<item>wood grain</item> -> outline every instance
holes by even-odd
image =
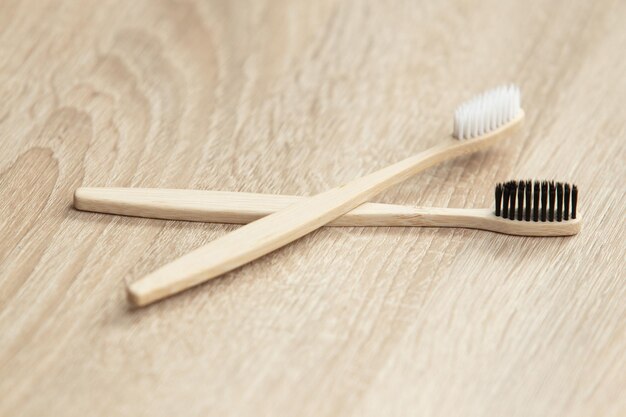
[[[182,1],[0,1],[0,416],[225,415],[379,416],[396,415],[620,416],[626,414],[626,298],[624,202],[626,173],[626,118],[622,107],[626,93],[626,3],[622,1],[490,1],[394,2]],[[450,130],[450,114],[459,101],[503,81],[521,86],[527,122],[519,137],[491,150],[433,168],[383,194],[377,202],[428,206],[487,207],[494,182],[515,178],[554,178],[577,183],[585,226],[576,237],[540,240],[469,231],[404,228],[325,228],[220,279],[147,309],[131,310],[126,305],[123,285],[238,226],[151,220],[77,212],[71,208],[72,192],[79,186],[194,188],[299,195],[319,192],[430,147]]]

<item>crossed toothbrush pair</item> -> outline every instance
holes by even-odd
[[[247,224],[167,264],[128,286],[127,291],[130,301],[137,306],[144,306],[187,289],[239,267],[289,243],[323,226],[413,226],[474,228],[515,235],[534,236],[563,236],[576,234],[580,229],[580,219],[576,216],[577,186],[545,181],[509,181],[495,187],[495,209],[426,208],[366,202],[377,194],[431,166],[464,154],[472,153],[495,143],[520,126],[525,115],[520,104],[520,90],[514,86],[502,86],[483,93],[464,103],[455,111],[453,137],[432,148],[392,165],[315,196],[307,197],[216,191],[126,188],[78,188],[74,196],[74,205],[78,210],[153,218],[243,224]]]

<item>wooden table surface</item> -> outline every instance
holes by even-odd
[[[0,9],[0,416],[289,416],[626,416],[626,233],[624,213],[626,174],[626,1],[457,1],[453,2],[231,1],[33,1],[3,0]],[[523,130],[494,149],[438,166],[382,194],[376,201],[427,206],[489,207],[496,181],[531,178],[559,179],[579,184],[583,231],[572,238],[522,238],[462,229],[374,228],[324,228],[246,267],[148,308],[131,310],[125,298],[125,284],[238,226],[142,219],[78,212],[71,208],[72,193],[78,186],[128,186],[206,189],[307,195],[319,192],[423,150],[449,134],[455,105],[487,88],[512,81],[521,87],[527,118]]]

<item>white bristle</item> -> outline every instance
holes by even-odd
[[[453,136],[459,139],[469,139],[483,135],[500,127],[508,123],[516,117],[517,117],[521,110],[520,89],[514,85],[509,86],[501,86],[483,93],[460,105],[455,112],[454,117],[454,121]]]

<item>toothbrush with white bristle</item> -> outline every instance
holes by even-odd
[[[365,202],[390,187],[401,182],[434,165],[465,154],[472,153],[494,144],[520,126],[525,114],[519,104],[520,90],[514,86],[504,86],[489,91],[468,101],[458,109],[454,116],[454,139],[446,139],[439,145],[392,165],[315,196],[305,198],[284,209],[250,223],[207,244],[167,264],[137,281],[127,285],[128,299],[137,306],[143,306],[180,292],[228,272],[279,248],[323,226]],[[491,122],[494,118],[498,121],[493,127]]]

